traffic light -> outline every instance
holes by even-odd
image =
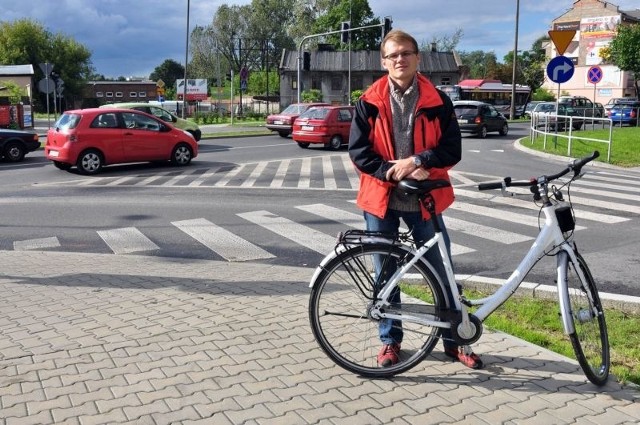
[[[350,28],[350,22],[342,22],[341,25],[341,42],[343,43],[347,43],[349,42],[350,34],[349,30]]]
[[[385,17],[384,20],[382,37],[384,38],[392,29],[392,21],[390,17]]]
[[[310,70],[310,52],[303,52],[303,70],[308,71]]]
[[[233,73],[230,72],[226,73],[226,79],[227,81],[231,81],[232,79],[232,74]]]

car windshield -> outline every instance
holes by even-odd
[[[281,112],[281,114],[298,114],[306,110],[308,106],[303,105],[299,105],[293,104],[291,105],[290,105]]]
[[[301,113],[300,118],[319,119],[323,119],[328,115],[329,111],[329,109],[325,108],[310,108],[302,114]]]
[[[73,129],[77,127],[78,123],[80,122],[81,116],[78,114],[72,114],[68,113],[70,114],[65,114],[61,115],[55,123],[53,127],[63,130]]]

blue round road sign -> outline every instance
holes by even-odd
[[[592,66],[588,69],[587,74],[587,78],[590,83],[596,84],[602,80],[603,74],[601,67],[597,66]]]
[[[575,69],[573,64],[570,59],[564,56],[557,56],[550,61],[547,67],[547,74],[550,79],[554,82],[559,83],[564,83],[570,80],[574,73]]]

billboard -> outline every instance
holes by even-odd
[[[186,101],[193,101],[206,100],[208,97],[208,88],[207,79],[187,79],[186,92]],[[182,97],[185,91],[184,79],[176,79],[176,93],[179,100],[182,100]]]

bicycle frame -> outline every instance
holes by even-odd
[[[503,285],[490,296],[480,299],[466,299],[466,303],[472,306],[480,306],[474,315],[482,322],[510,297],[517,289],[530,271],[541,258],[555,250],[559,250],[557,265],[557,285],[559,294],[567,294],[566,287],[567,265],[568,259],[577,264],[576,256],[571,242],[572,238],[566,238],[561,230],[555,211],[569,204],[563,202],[547,205],[542,209],[545,216],[545,222],[538,235],[525,256]],[[414,256],[405,264],[397,270],[380,291],[379,296],[380,301],[374,306],[374,312],[381,318],[409,320],[424,324],[441,328],[451,328],[451,323],[441,321],[436,318],[428,319],[421,317],[412,318],[410,314],[399,315],[380,311],[388,304],[387,299],[407,271],[416,263],[421,260],[427,251],[437,245],[441,254],[447,275],[448,282],[439,284],[448,284],[454,299],[456,309],[462,312],[462,320],[460,331],[464,333],[474,331],[465,327],[470,326],[466,305],[461,302],[461,295],[458,290],[449,257],[446,253],[446,249],[442,232],[437,234],[417,250],[413,252]],[[565,313],[569,311],[569,300],[559,295],[559,299],[563,320],[564,331],[568,334],[574,331],[572,322]],[[578,267],[577,272],[580,279],[584,281],[584,276]]]

